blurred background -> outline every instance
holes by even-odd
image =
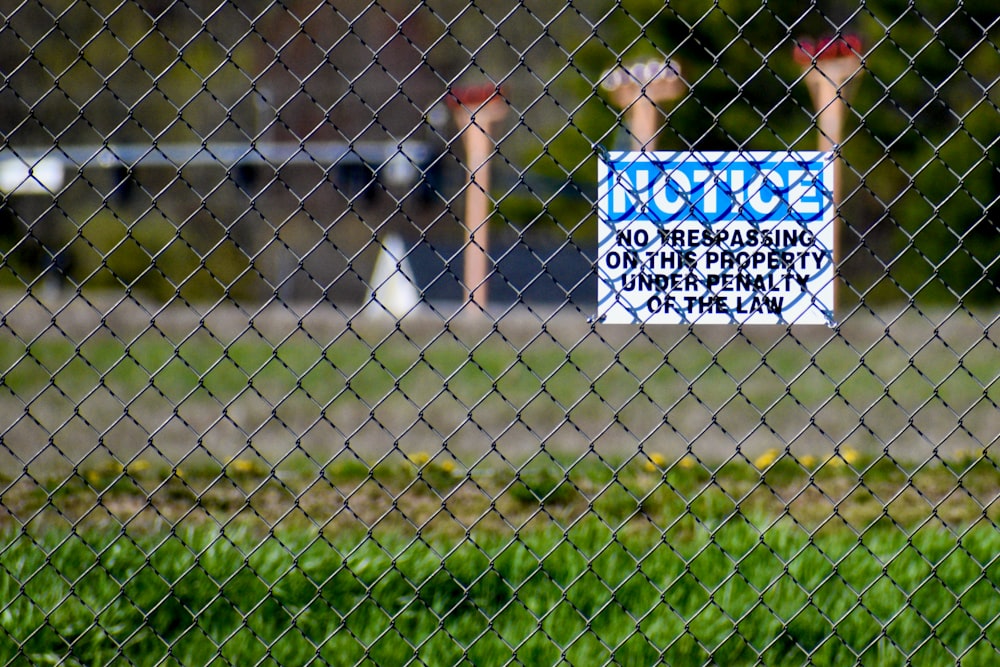
[[[995,303],[1000,272],[1000,189],[998,12],[993,0],[953,3],[870,0],[863,3],[729,0],[662,2],[632,0],[522,1],[290,0],[286,3],[142,0],[138,2],[34,0],[6,5],[0,37],[0,189],[2,193],[0,288],[127,294],[150,301],[262,303],[277,296],[287,303],[327,301],[348,316],[364,305],[375,264],[387,237],[401,238],[406,268],[421,297],[432,305],[462,300],[463,192],[467,175],[457,127],[445,103],[451,88],[485,83],[500,87],[509,112],[497,129],[491,198],[491,303],[544,302],[594,308],[596,153],[629,143],[621,115],[599,88],[604,74],[619,62],[656,57],[680,62],[687,93],[665,111],[658,148],[685,150],[807,150],[816,147],[815,116],[795,53],[801,39],[855,33],[863,44],[862,72],[849,86],[842,211],[846,225],[842,301],[876,307],[913,301],[919,306]]]

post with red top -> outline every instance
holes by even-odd
[[[465,191],[463,270],[463,280],[466,303],[474,304],[483,309],[487,308],[488,296],[487,283],[490,271],[488,221],[492,211],[490,195],[490,171],[489,162],[496,149],[492,135],[493,127],[506,116],[507,107],[497,86],[489,84],[451,89],[447,102],[460,133],[465,153],[465,161],[468,174]]]
[[[605,74],[602,84],[614,104],[625,111],[627,121],[626,125],[632,137],[632,143],[635,150],[655,150],[654,140],[662,125],[662,115],[657,105],[677,99],[683,93],[684,85],[680,78],[680,69],[678,64],[669,60],[663,61],[652,60],[645,62],[618,66]]]
[[[833,204],[835,208],[835,220],[841,222],[840,207],[843,200],[843,160],[840,153],[847,113],[847,85],[863,71],[861,64],[861,41],[856,35],[839,35],[814,42],[810,40],[801,40],[794,52],[794,58],[806,69],[804,80],[809,90],[816,115],[815,120],[819,135],[818,150],[834,153],[834,179]],[[839,222],[834,232],[834,244],[833,253],[835,265],[839,268],[842,259],[843,223]],[[839,293],[840,279],[835,284],[835,291]],[[835,296],[835,302],[839,302],[839,296]]]

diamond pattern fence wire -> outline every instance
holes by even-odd
[[[1000,538],[998,519],[1000,403],[1000,199],[1000,28],[995,2],[767,2],[317,0],[27,0],[4,3],[0,28],[0,216],[0,665],[134,665],[987,665],[1000,660]],[[831,326],[730,324],[608,324],[598,316],[598,157],[619,149],[678,151],[830,151],[835,156],[836,308]]]

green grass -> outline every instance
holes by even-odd
[[[35,477],[70,474],[74,463],[109,453],[126,462],[144,452],[183,462],[197,437],[218,460],[226,461],[248,445],[272,462],[296,450],[326,461],[346,448],[372,461],[393,450],[436,452],[443,446],[469,465],[488,447],[520,461],[543,445],[557,454],[578,454],[592,447],[614,454],[693,451],[700,457],[723,459],[739,444],[748,457],[791,443],[795,452],[827,456],[834,442],[870,454],[884,452],[905,463],[925,459],[937,445],[943,453],[987,448],[996,440],[996,406],[1000,401],[995,342],[979,327],[964,320],[932,328],[915,314],[898,323],[889,338],[870,321],[852,323],[839,332],[814,327],[789,333],[779,329],[699,329],[686,335],[670,328],[631,333],[621,329],[588,329],[575,320],[557,320],[547,329],[519,324],[512,331],[460,321],[445,330],[420,322],[391,329],[364,322],[325,329],[290,326],[279,332],[237,327],[145,328],[133,336],[116,335],[106,328],[73,334],[52,327],[36,338],[11,336],[0,339],[0,394],[12,399],[0,404],[0,420],[9,425],[0,465],[19,468],[28,459]]]
[[[9,336],[0,341],[0,379],[16,424],[30,414],[72,460],[66,471],[41,462],[0,476],[0,665],[306,665],[692,665],[978,665],[996,663],[1000,636],[996,600],[1000,577],[994,409],[1000,398],[994,340],[974,326],[955,333],[897,328],[890,337],[866,325],[855,330],[751,331],[548,331],[365,329],[341,327],[324,340],[301,327],[272,340],[251,327],[227,339],[203,327],[187,338],[151,327],[129,340],[103,329],[76,338],[53,327],[37,338]],[[163,424],[180,415],[190,423],[178,446],[185,453],[201,412],[213,419],[221,408],[252,435],[236,434],[236,457],[173,456]],[[499,443],[487,454],[457,452],[440,438],[472,422],[488,436],[527,440],[516,459]],[[560,453],[543,437],[567,421],[585,442],[599,434],[615,446]],[[772,430],[789,448],[762,452],[734,447],[753,430]],[[926,445],[956,429],[969,443],[904,460],[910,442]],[[395,439],[390,450],[365,449],[363,426],[376,422]],[[296,446],[268,454],[272,434],[250,428],[279,421]],[[37,429],[10,429],[5,447],[36,452]],[[710,421],[734,430],[716,446],[714,459],[700,451]],[[334,425],[323,448],[297,448],[315,423]],[[76,410],[94,425],[83,437],[57,433]],[[123,406],[152,430],[118,436]],[[861,447],[848,438],[862,421],[873,436]],[[426,438],[399,443],[413,425],[428,425]],[[88,433],[104,433],[95,455],[77,455],[95,448]]]
[[[153,328],[128,341],[99,332],[79,343],[54,330],[29,342],[10,337],[0,340],[0,372],[4,388],[21,397],[36,396],[52,383],[73,400],[83,399],[99,388],[124,399],[138,396],[151,387],[174,404],[202,394],[228,404],[250,388],[271,402],[279,402],[298,391],[322,406],[346,397],[373,404],[397,392],[417,403],[432,402],[441,390],[468,406],[495,392],[515,407],[528,407],[540,394],[550,399],[557,410],[594,395],[611,405],[625,405],[638,394],[667,409],[690,394],[709,407],[724,406],[736,394],[759,410],[766,410],[786,394],[811,409],[828,402],[833,393],[846,404],[864,409],[886,396],[906,408],[938,400],[957,409],[985,400],[1000,401],[995,364],[996,345],[974,329],[957,342],[941,337],[909,344],[890,338],[867,340],[868,332],[854,336],[803,330],[792,337],[734,335],[722,342],[693,335],[674,342],[640,335],[621,348],[599,336],[561,342],[546,333],[533,340],[511,340],[507,335],[461,336],[452,332],[430,337],[359,328],[343,330],[334,340],[322,342],[301,331],[275,343],[252,329],[226,341],[204,329],[178,341]]]
[[[992,525],[957,533],[930,527],[910,533],[880,526],[860,538],[847,529],[811,536],[787,520],[762,528],[737,515],[718,525],[692,524],[686,540],[666,539],[662,531],[613,526],[590,513],[565,530],[547,525],[506,534],[473,531],[460,540],[373,538],[360,529],[332,536],[301,530],[279,530],[263,537],[232,524],[223,532],[207,527],[134,536],[112,530],[47,534],[37,538],[9,532],[0,553],[0,664],[76,664],[277,665],[306,665],[317,659],[338,665],[644,665],[749,665],[930,665],[994,663],[1000,638],[995,601],[1000,578],[1000,535]]]
[[[29,520],[0,519],[0,664],[61,664],[210,665],[395,665],[752,665],[983,665],[999,659],[1000,627],[995,594],[1000,583],[1000,533],[977,499],[1000,487],[1000,469],[987,457],[927,464],[911,470],[844,451],[845,457],[807,465],[788,456],[757,464],[730,462],[714,468],[644,456],[625,461],[537,459],[512,471],[461,470],[447,460],[420,455],[371,465],[352,460],[330,465],[319,477],[303,469],[275,471],[247,459],[186,470],[91,468],[50,488],[5,485],[4,503]]]

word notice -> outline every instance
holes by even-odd
[[[599,162],[598,271],[598,318],[607,323],[720,324],[834,324],[834,174],[832,154],[817,152],[610,152]]]

